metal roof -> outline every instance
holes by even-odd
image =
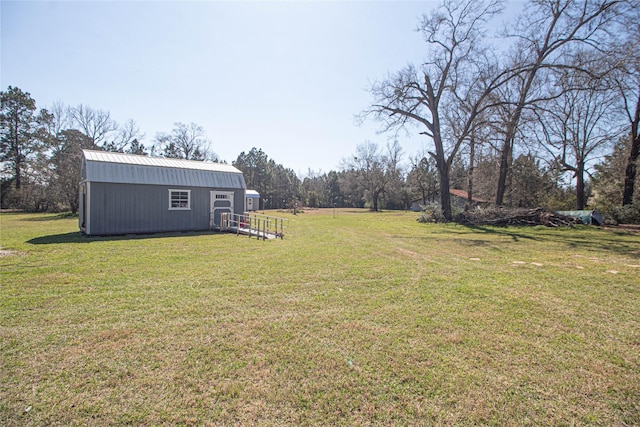
[[[89,150],[83,150],[84,160],[82,179],[92,182],[105,182],[131,184],[170,185],[221,188],[247,188],[241,171],[230,165],[208,162],[154,157]]]
[[[255,190],[246,190],[245,193],[246,197],[260,198],[259,197],[259,193]]]

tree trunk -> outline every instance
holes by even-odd
[[[583,210],[585,206],[585,193],[584,170],[584,161],[580,160],[577,165],[576,172],[575,170],[576,176],[576,193],[577,201],[576,205],[578,210]]]
[[[632,142],[629,156],[627,161],[627,165],[625,175],[623,198],[623,205],[630,205],[633,203],[635,182],[637,175],[637,165],[640,152],[640,136],[636,136]]]
[[[497,187],[496,198],[496,205],[501,207],[504,203],[504,196],[506,191],[506,187],[507,177],[510,165],[512,146],[513,140],[506,138],[504,144],[501,154],[499,172]]]
[[[623,194],[623,206],[632,204],[633,203],[636,175],[637,177],[638,160],[640,153],[640,135],[639,131],[640,121],[640,89],[639,87],[635,114],[631,123],[631,129],[629,137],[631,144],[629,156],[627,161],[627,165],[625,173],[624,189]]]
[[[470,147],[468,179],[468,183],[467,200],[465,206],[465,211],[470,211],[473,203],[473,183],[475,148],[475,136],[472,131],[470,142]]]
[[[504,203],[504,198],[507,186],[507,180],[512,161],[512,155],[516,131],[519,124],[520,117],[526,101],[526,95],[527,95],[533,79],[531,75],[519,99],[518,104],[514,113],[507,125],[503,148],[501,153],[499,173],[496,196],[496,205],[501,207]]]
[[[18,158],[17,160],[16,158],[15,165],[15,187],[17,191],[21,188],[21,174],[22,172],[21,167],[21,163]]]
[[[450,191],[450,176],[449,178],[450,165],[446,160],[445,151],[440,130],[439,115],[436,107],[433,114],[433,130],[432,134],[433,142],[437,153],[429,153],[434,157],[439,174],[440,182],[439,181],[441,207],[444,218],[447,221],[452,221],[452,216],[451,203],[449,189]],[[433,106],[438,104],[434,101],[432,101]]]
[[[447,164],[444,161],[443,164],[438,164],[438,168],[440,173],[440,196],[442,212],[444,217],[446,221],[452,221],[452,214],[450,194],[449,175],[449,169]]]
[[[18,191],[21,187],[21,172],[22,174],[21,165],[21,159],[19,135],[19,129],[18,124],[20,119],[17,115],[13,117],[14,122],[13,124],[14,130],[13,141],[11,142],[13,145],[13,154],[15,165],[14,169],[15,175],[15,187]]]
[[[504,202],[504,196],[506,191],[508,174],[512,161],[512,154],[514,146],[516,134],[524,107],[527,103],[527,98],[537,73],[540,68],[546,54],[539,53],[535,63],[527,75],[519,96],[515,109],[510,117],[506,127],[505,140],[501,155],[501,159],[498,183],[496,197],[496,205],[501,206]],[[545,40],[545,48],[549,41]]]

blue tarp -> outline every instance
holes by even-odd
[[[603,221],[601,214],[594,210],[575,210],[573,211],[557,211],[558,214],[572,217],[580,219],[584,224],[593,225],[602,225]]]

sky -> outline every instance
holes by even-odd
[[[352,157],[358,145],[370,140],[384,147],[393,135],[379,133],[380,124],[370,120],[358,125],[355,118],[373,100],[366,89],[377,80],[425,57],[426,44],[416,30],[420,17],[438,5],[433,1],[42,1],[0,1],[1,36],[0,81],[3,91],[10,85],[30,93],[39,108],[46,108],[59,101],[70,107],[80,104],[107,111],[119,124],[133,118],[145,135],[142,141],[148,148],[158,132],[170,132],[176,122],[201,124],[214,152],[229,164],[252,147],[261,148],[273,161],[293,170],[300,176],[340,169],[343,160]],[[397,135],[406,160],[430,143],[417,134]]]

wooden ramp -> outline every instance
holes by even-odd
[[[239,234],[246,235],[250,237],[255,237],[265,239],[274,239],[282,236],[279,236],[273,233],[267,233],[249,228],[247,227],[229,226],[220,231],[227,231],[233,233]]]
[[[270,216],[254,213],[237,214],[229,213],[221,213],[220,218],[220,231],[246,235],[250,238],[254,237],[265,240],[269,239],[284,238],[284,231],[285,223],[288,227],[288,219]]]

